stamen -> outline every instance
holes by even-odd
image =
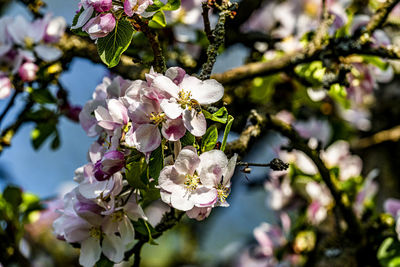
[[[99,239],[102,237],[102,232],[100,228],[101,227],[91,227],[89,231],[90,236],[94,238]]]
[[[165,120],[166,122],[166,117],[165,113],[161,113],[163,112],[157,114],[151,113],[150,117],[150,121],[151,120],[153,124],[158,125],[164,122]]]
[[[184,183],[189,191],[194,191],[196,189],[200,182],[200,180],[199,176],[195,174],[193,175],[189,175],[188,173],[185,177],[186,179],[185,183]]]
[[[229,195],[229,188],[225,187],[221,184],[220,184],[216,187],[217,191],[218,197],[221,203],[223,203],[227,200],[226,199]]]
[[[119,210],[115,212],[112,215],[112,219],[114,222],[118,222],[122,221],[123,217],[124,219],[125,213],[123,210]]]
[[[191,92],[190,91],[186,91],[182,89],[178,94],[179,99],[178,101],[181,105],[186,106],[186,105],[190,105],[191,96]]]

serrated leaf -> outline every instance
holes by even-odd
[[[152,152],[150,157],[149,164],[149,174],[152,178],[157,180],[161,171],[163,167],[163,156],[162,145],[160,145],[157,149]]]
[[[147,177],[147,167],[148,167],[144,157],[142,157],[137,161],[129,163],[126,167],[126,178],[129,184],[130,185],[135,188],[139,189],[143,189],[147,188],[146,184],[144,181],[143,176]]]
[[[158,0],[153,0],[153,4],[146,9],[146,12],[154,12],[160,10],[165,5],[162,1]]]
[[[165,15],[163,11],[159,11],[155,13],[152,18],[149,22],[149,24],[148,24],[150,27],[158,29],[163,28],[167,25]]]
[[[179,8],[181,4],[181,0],[168,0],[167,2],[162,9],[167,11],[171,11],[179,9]]]
[[[224,107],[223,107],[219,109],[219,110],[212,114],[205,110],[203,110],[203,114],[205,115],[206,119],[208,119],[225,124],[227,122],[228,116],[228,112],[226,108]]]
[[[205,134],[202,139],[202,143],[201,148],[202,153],[214,149],[215,146],[218,140],[218,131],[215,125],[212,125],[212,126],[208,128]]]
[[[98,52],[100,57],[105,64],[110,68],[115,67],[119,63],[122,53],[126,51],[130,44],[134,34],[134,30],[131,24],[126,19],[122,19],[116,23],[115,29],[109,34],[105,37],[98,39],[97,44]]]
[[[229,114],[228,119],[225,129],[223,139],[221,146],[221,151],[224,151],[226,146],[228,135],[229,133],[234,120],[233,116],[230,115]]]

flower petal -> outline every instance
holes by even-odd
[[[125,248],[123,243],[120,237],[117,236],[112,234],[113,235],[105,235],[102,244],[102,250],[104,255],[110,260],[116,263],[118,263],[122,261],[124,257]]]
[[[138,127],[132,135],[133,139],[132,139],[135,146],[140,152],[145,153],[154,151],[161,143],[161,135],[157,125],[149,124],[143,124]]]
[[[101,254],[101,250],[100,243],[99,239],[93,238],[94,237],[89,237],[89,238],[82,242],[81,244],[81,248],[79,260],[80,265],[84,266],[85,267],[93,267],[95,264],[100,258]]]
[[[206,131],[207,125],[206,120],[203,114],[204,113],[197,113],[194,109],[190,110],[186,109],[183,112],[183,117],[182,117],[184,125],[189,132],[195,136],[200,137],[204,135]]]
[[[178,98],[179,87],[170,79],[164,76],[158,76],[153,79],[153,86],[166,92],[175,98]]]
[[[186,131],[186,129],[181,119],[177,119],[173,120],[167,120],[167,122],[163,124],[161,131],[164,137],[170,141],[177,141],[185,135]]]
[[[213,79],[202,81],[196,77],[190,76],[186,76],[180,85],[180,88],[187,90],[191,90],[192,98],[196,100],[201,104],[205,104],[205,105],[214,103],[218,101],[223,97],[224,91],[223,85]]]
[[[196,152],[190,147],[186,147],[182,149],[177,158],[174,165],[177,171],[183,174],[186,174],[193,175],[196,169],[200,163],[200,159]]]
[[[179,117],[182,113],[183,111],[181,107],[182,106],[177,103],[176,99],[173,98],[169,99],[163,99],[160,104],[161,109],[162,109],[167,116],[168,117],[171,119],[175,119]]]

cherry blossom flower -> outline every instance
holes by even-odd
[[[203,113],[198,109],[199,105],[206,105],[214,103],[218,101],[222,98],[224,91],[223,86],[215,80],[211,79],[202,81],[195,77],[186,75],[178,85],[174,83],[171,79],[165,76],[158,76],[154,78],[152,84],[153,86],[162,90],[170,95],[170,99],[163,99],[160,104],[161,108],[169,118],[174,119],[182,116],[183,122],[187,130],[189,130],[194,136],[203,136],[206,130],[206,121]]]
[[[98,106],[94,112],[99,126],[107,130],[113,131],[117,128],[127,124],[129,119],[128,116],[128,111],[124,104],[120,101],[116,99],[110,99],[106,101],[106,107]]]
[[[153,4],[153,1],[151,0],[125,0],[124,5],[124,11],[126,15],[130,17],[134,15],[132,14],[143,14],[147,8],[148,6]]]
[[[24,82],[30,82],[36,80],[36,74],[39,68],[35,63],[29,62],[25,62],[27,63],[22,64],[19,69],[19,75]]]
[[[185,211],[191,210],[195,206],[209,206],[215,203],[217,199],[217,196],[213,189],[208,188],[201,184],[199,175],[196,171],[200,164],[201,160],[195,148],[189,146],[182,149],[173,165],[164,167],[160,174],[158,181],[159,185],[162,190],[160,193],[163,201],[177,209]]]
[[[144,153],[150,152],[156,149],[161,143],[161,136],[159,127],[160,125],[162,134],[167,140],[176,141],[183,137],[186,131],[181,118],[177,118],[171,121],[161,109],[158,101],[153,101],[144,97],[141,102],[132,103],[129,108],[129,116],[136,126],[127,133],[125,141],[129,145],[136,148],[140,151]]]

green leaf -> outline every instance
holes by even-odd
[[[185,134],[180,140],[182,147],[189,146],[193,146],[195,142],[195,138],[188,130]]]
[[[100,57],[105,64],[110,68],[116,66],[119,62],[122,54],[129,46],[133,37],[134,30],[131,24],[126,19],[122,19],[116,23],[115,29],[109,34],[105,37],[99,38],[97,42],[98,52]]]
[[[34,90],[31,94],[32,100],[37,103],[42,104],[49,104],[56,103],[56,100],[50,92],[46,89],[37,89],[39,90]]]
[[[51,149],[54,150],[58,149],[59,148],[61,143],[60,138],[60,136],[58,131],[56,128],[55,133],[55,135],[51,143]]]
[[[163,167],[163,156],[162,145],[160,145],[157,149],[152,152],[150,157],[149,164],[149,176],[157,180],[161,171]]]
[[[202,153],[214,149],[215,146],[218,140],[218,131],[216,126],[214,125],[212,125],[212,126],[208,128],[205,134],[202,138],[202,142],[201,149]]]
[[[221,146],[221,151],[224,151],[226,146],[228,135],[229,133],[234,120],[233,116],[229,115],[228,117],[228,121],[225,128],[223,139]]]
[[[153,15],[152,20],[150,20],[148,25],[153,28],[154,28],[158,29],[163,28],[167,25],[165,16],[163,12],[164,11],[158,11]]]
[[[365,62],[372,64],[382,70],[387,70],[390,65],[390,64],[379,57],[376,56],[364,55],[361,57],[363,58]]]
[[[164,6],[162,9],[167,11],[171,11],[176,10],[180,7],[181,3],[181,0],[168,0],[168,1]]]
[[[158,0],[153,0],[153,5],[149,6],[146,10],[146,12],[152,12],[157,11],[164,7],[165,5],[162,1]]]
[[[95,266],[98,267],[112,267],[114,266],[114,262],[111,261],[103,255],[102,255],[100,260],[97,262]]]
[[[146,237],[147,237],[148,243],[152,244],[153,245],[159,245],[154,241],[153,236],[154,235],[158,233],[153,227],[144,220],[142,219],[137,220],[139,221],[133,222],[134,228],[137,232]]]
[[[13,186],[12,187],[11,185],[6,187],[3,193],[3,198],[10,204],[15,208],[17,208],[22,202],[22,191],[19,187]]]
[[[212,114],[205,110],[202,111],[206,118],[211,120],[225,124],[227,122],[228,116],[228,112],[226,108],[224,107],[222,107],[216,112]]]
[[[126,167],[126,178],[129,184],[130,185],[135,188],[142,189],[148,188],[147,187],[147,182],[146,184],[147,176],[147,171],[148,167],[144,157],[142,157],[137,161],[129,163]]]
[[[41,123],[37,124],[35,129],[31,132],[31,139],[33,147],[35,150],[39,149],[46,140],[57,131],[56,126],[54,123]]]
[[[383,267],[396,267],[400,266],[400,242],[392,237],[389,237],[384,240],[379,248],[377,253],[377,257]]]

